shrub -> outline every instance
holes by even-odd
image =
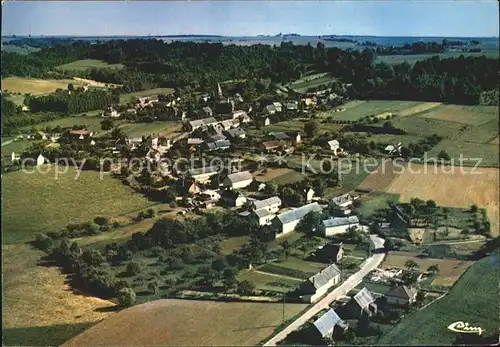
[[[120,306],[125,307],[129,307],[135,304],[136,299],[136,295],[134,291],[130,288],[123,288],[119,290],[117,295]]]
[[[133,261],[130,261],[127,265],[126,270],[127,274],[128,274],[131,276],[136,275],[141,273],[142,269],[141,265],[137,262]]]
[[[109,223],[109,218],[101,216],[97,216],[99,217],[94,218],[94,223],[100,226],[108,225]]]
[[[44,251],[50,251],[53,246],[53,243],[51,238],[45,234],[41,233],[42,234],[38,234],[36,237],[35,243],[36,247]]]
[[[245,295],[251,295],[253,294],[255,289],[255,285],[251,282],[247,280],[242,280],[244,281],[238,282],[237,286],[237,290],[238,294]]]

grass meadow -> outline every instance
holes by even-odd
[[[7,91],[10,93],[19,93],[24,94],[29,93],[33,95],[40,95],[54,92],[59,88],[63,89],[67,89],[68,84],[76,82],[70,79],[56,80],[51,80],[37,79],[18,77],[9,77],[2,80],[2,90]]]
[[[363,102],[351,107],[347,107],[345,111],[339,112],[326,111],[318,114],[318,117],[331,117],[336,120],[342,120],[355,121],[368,116],[375,116],[385,112],[396,113],[419,104],[421,102],[409,101],[399,101],[377,100],[372,100],[370,101]]]
[[[120,95],[120,103],[123,104],[130,102],[134,99],[140,97],[157,96],[155,95],[162,94],[171,94],[175,91],[174,90],[173,88],[153,88],[155,89],[150,89],[148,90],[130,93]]]
[[[100,60],[90,59],[86,59],[82,60],[79,60],[66,64],[58,66],[57,69],[62,70],[86,70],[92,68],[111,68],[118,69],[123,68],[123,64],[109,64],[104,61]]]

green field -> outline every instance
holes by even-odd
[[[286,173],[271,180],[269,182],[280,185],[284,185],[299,182],[305,179],[306,177],[307,176],[299,172],[295,171],[291,171],[287,173]]]
[[[402,321],[386,334],[377,344],[386,345],[450,345],[457,338],[458,334],[448,330],[448,325],[458,321],[468,322],[471,326],[478,326],[485,330],[485,335],[490,336],[498,331],[498,310],[494,309],[498,301],[498,263],[494,263],[496,256],[491,256],[480,260],[471,266],[446,296],[423,310],[412,313],[404,317]]]
[[[330,111],[319,113],[317,117],[331,117],[336,120],[342,120],[355,121],[368,116],[375,116],[387,112],[395,113],[402,110],[418,105],[421,102],[409,101],[399,101],[377,100],[372,100],[370,101],[362,102],[352,107],[348,107],[345,111],[337,112]]]
[[[388,208],[388,201],[395,202],[399,201],[399,195],[397,194],[374,192],[370,194],[361,198],[361,206],[357,210],[361,215],[362,217],[367,218],[371,217],[376,211],[381,209]]]
[[[37,124],[30,126],[25,126],[20,129],[28,132],[32,127],[38,130],[43,130],[48,126],[52,128],[57,126],[64,127],[71,127],[74,125],[84,125],[90,130],[94,132],[102,132],[100,122],[101,124],[102,118],[99,116],[92,116],[90,111],[87,116],[73,116],[56,119],[50,121]]]
[[[484,55],[489,58],[499,58],[499,51],[486,51],[484,52],[449,52],[438,54],[431,54],[433,53],[426,54],[404,55],[399,55],[379,56],[377,59],[380,61],[390,64],[400,64],[406,61],[411,65],[415,64],[418,61],[424,60],[432,57],[438,55],[441,59],[458,57],[461,55],[467,56],[478,57]]]
[[[13,141],[5,145],[1,146],[1,150],[3,154],[8,153],[10,154],[13,151],[19,154],[23,151],[29,147],[30,147],[33,142],[25,139],[26,140]],[[9,141],[13,139],[14,138],[11,137],[7,138],[2,138],[2,143]]]
[[[134,99],[140,97],[157,96],[155,95],[162,94],[171,94],[175,91],[174,90],[173,88],[153,88],[155,89],[150,89],[148,90],[130,93],[120,95],[120,103],[123,104],[130,102]]]
[[[336,80],[336,78],[328,75],[327,73],[321,73],[313,75],[307,76],[303,78],[292,83],[291,86],[292,89],[298,92],[306,92],[308,88],[312,88],[317,87],[322,85],[326,85],[330,84]]]
[[[277,276],[269,275],[252,271],[238,275],[237,277],[239,281],[247,280],[253,283],[256,287],[256,289],[284,293],[292,291],[303,281]]]
[[[123,64],[109,64],[101,60],[89,59],[85,59],[83,60],[79,60],[66,64],[58,66],[57,69],[64,70],[86,70],[92,68],[123,68]]]
[[[11,94],[7,96],[6,97],[6,98],[14,103],[18,106],[22,106],[24,105],[24,101],[25,97],[23,94],[18,95],[20,94],[13,95],[15,94]]]
[[[495,139],[498,135],[499,131],[498,124],[498,118],[485,123],[478,126],[468,128],[467,130],[460,134],[459,139],[463,141],[481,143],[488,143]]]
[[[143,123],[126,123],[120,126],[120,127],[127,136],[134,137],[139,137],[143,135],[147,136],[153,133],[166,132],[164,131],[172,132],[180,130],[182,126],[180,122],[168,121],[161,121],[163,122]]]
[[[498,119],[499,111],[497,106],[474,106],[452,105],[440,105],[418,115],[419,117],[436,119],[448,121],[453,121],[476,126]]]
[[[33,47],[26,45],[22,47],[15,45],[8,44],[6,45],[2,45],[1,50],[6,52],[10,52],[25,55],[34,52],[36,52],[40,50],[40,48]]]
[[[88,221],[99,215],[111,217],[147,207],[153,204],[117,180],[105,175],[103,180],[99,180],[99,173],[94,171],[82,171],[78,179],[75,179],[77,170],[70,168],[66,174],[60,174],[56,180],[54,166],[44,165],[41,170],[51,170],[46,174],[37,173],[29,174],[19,171],[3,175],[2,188],[3,203],[2,208],[3,243],[14,243],[32,240],[36,233],[41,232],[58,231],[71,222],[81,222]]]
[[[462,153],[464,159],[464,163],[475,164],[477,160],[472,160],[466,161],[465,158],[474,158],[481,159],[480,167],[499,167],[499,148],[497,144],[486,144],[474,143],[459,141],[443,140],[428,153],[428,158],[436,158],[440,151],[443,150],[447,152],[451,158],[454,158],[456,162]]]
[[[464,124],[457,122],[447,121],[435,119],[416,117],[409,116],[407,117],[397,117],[391,120],[391,123],[396,127],[405,130],[409,134],[420,136],[429,136],[436,134],[445,138],[449,138],[451,139],[458,135],[460,128],[464,126]]]

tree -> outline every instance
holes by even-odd
[[[94,223],[100,226],[108,225],[109,223],[109,218],[101,216],[99,216],[94,218]]]
[[[439,265],[435,264],[434,264],[430,266],[429,266],[427,270],[427,272],[431,274],[431,275],[435,275],[439,273],[440,269],[439,270]]]
[[[223,285],[226,292],[232,289],[236,286],[237,282],[237,280],[233,271],[233,270],[228,268],[223,271],[222,280]]]
[[[141,273],[142,269],[141,265],[137,262],[135,261],[131,261],[127,264],[126,269],[126,271],[129,276],[131,276],[136,275]]]
[[[300,231],[309,236],[315,236],[313,235],[324,236],[325,234],[325,228],[323,222],[323,216],[321,212],[317,211],[311,211],[300,221],[297,227],[297,230]]]
[[[446,151],[442,150],[441,150],[438,155],[438,159],[441,159],[445,161],[449,161],[451,159],[449,155]]]
[[[253,294],[255,289],[255,285],[251,282],[247,280],[242,280],[244,281],[238,282],[237,286],[237,290],[239,294],[244,295],[251,295]]]
[[[407,285],[412,286],[417,283],[418,279],[418,273],[415,271],[404,271],[402,278],[403,282]]]
[[[280,245],[283,249],[284,255],[285,255],[285,259],[289,259],[288,258],[291,252],[291,246],[289,242],[289,241],[286,240],[282,242],[281,241]]]
[[[69,83],[67,87],[68,90],[70,91],[74,91],[75,89],[73,84],[71,83]]]
[[[125,307],[129,307],[135,304],[136,298],[136,293],[130,288],[123,288],[118,291],[117,296],[120,306]]]
[[[471,205],[471,212],[473,213],[477,213],[478,211],[478,206],[476,204],[472,204],[474,205]]]
[[[419,268],[419,266],[414,260],[410,259],[408,259],[405,263],[405,267],[409,270],[411,271]]]
[[[148,283],[148,289],[152,294],[157,295],[159,290],[159,284],[158,280],[155,279]]]
[[[319,126],[317,122],[315,120],[311,120],[304,125],[304,131],[307,135],[308,137],[312,137],[316,136]]]
[[[393,250],[395,247],[395,245],[393,241],[391,240],[393,239],[388,238],[385,240],[384,247],[387,251]]]
[[[104,119],[103,119],[100,124],[101,124],[101,129],[105,131],[111,130],[114,126],[114,121],[112,119],[108,118]]]

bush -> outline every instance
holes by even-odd
[[[136,300],[136,293],[130,288],[123,288],[118,291],[117,297],[120,305],[120,306],[125,307],[129,307],[134,305]]]
[[[131,276],[139,274],[142,272],[142,268],[140,264],[139,263],[134,261],[130,261],[127,265],[126,270],[127,274]]]
[[[53,243],[51,238],[45,234],[41,233],[42,234],[37,234],[35,242],[36,247],[44,251],[48,251],[47,252],[51,250],[53,246]]]
[[[255,289],[255,285],[251,282],[247,280],[242,280],[244,281],[238,282],[237,287],[237,293],[241,295],[251,295],[253,294]]]
[[[94,219],[94,223],[100,226],[104,226],[109,224],[109,218],[100,216],[99,216]]]

